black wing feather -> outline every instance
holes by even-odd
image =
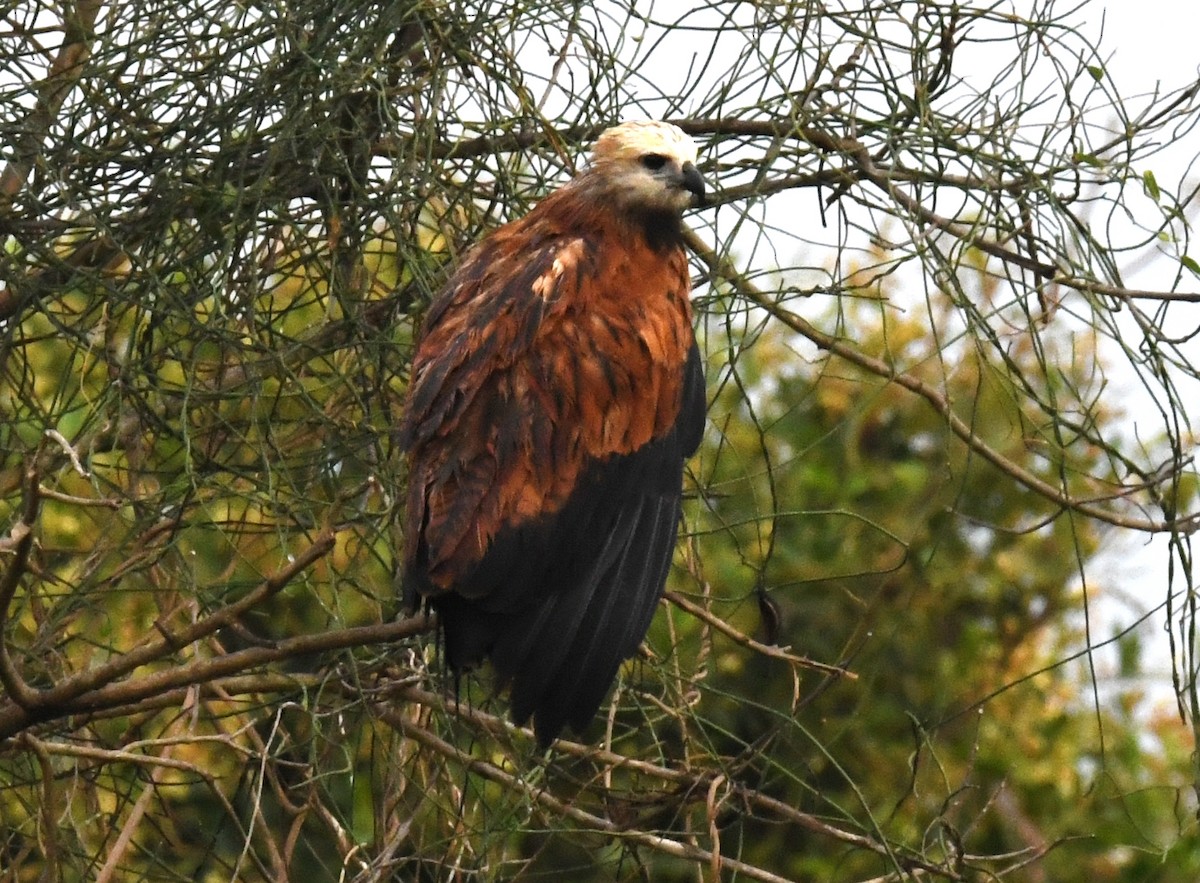
[[[532,715],[539,743],[547,746],[567,723],[580,732],[592,720],[623,660],[634,654],[644,637],[662,593],[678,531],[683,465],[699,444],[705,415],[704,382],[698,350],[693,344],[689,353],[679,415],[671,431],[640,449],[592,463],[560,512],[500,532],[468,581],[453,592],[431,599],[442,621],[447,661],[456,672],[472,667],[489,655],[500,679],[511,684],[513,719],[522,724]]]
[[[641,530],[611,579],[614,590],[607,595],[603,609],[595,612],[596,629],[578,637],[572,653],[573,668],[561,678],[554,692],[546,696],[543,705],[552,709],[565,708],[567,721],[575,731],[582,731],[593,718],[625,659],[635,654],[648,628],[662,591],[676,538],[679,510],[678,501],[661,498],[647,505],[641,519]]]

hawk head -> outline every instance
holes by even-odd
[[[632,121],[604,130],[594,145],[591,166],[584,174],[591,186],[623,209],[638,212],[681,214],[688,206],[703,205],[705,184],[696,166],[697,148],[691,138],[675,125],[657,121]]]

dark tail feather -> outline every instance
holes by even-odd
[[[512,689],[512,711],[514,720],[522,721],[546,706],[545,697],[560,682],[580,668],[579,645],[598,631],[605,631],[606,625],[598,616],[613,593],[612,578],[633,543],[644,503],[624,511],[604,536],[599,549],[576,560],[590,565],[587,569],[559,575],[563,580],[544,606],[551,611],[537,631],[528,633],[510,660],[516,666]],[[501,658],[499,644],[494,660]],[[581,633],[581,623],[588,625]]]
[[[646,633],[661,595],[677,533],[678,507],[672,500],[660,498],[648,505],[626,554],[612,575],[602,609],[595,610],[597,628],[579,636],[571,654],[572,663],[542,700],[545,707],[564,709],[566,722],[577,732],[582,732],[591,722],[614,680],[623,661],[635,654]]]

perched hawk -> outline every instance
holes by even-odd
[[[680,215],[687,207],[702,203],[704,190],[693,141],[673,124],[646,121],[621,124],[600,135],[587,169],[528,213],[487,236],[470,251],[429,309],[416,355],[399,439],[410,460],[404,591],[410,609],[424,600],[439,614],[447,663],[456,674],[489,658],[501,683],[509,685],[513,720],[522,725],[532,716],[539,744],[547,747],[566,724],[581,733],[598,710],[623,660],[636,653],[661,596],[677,535],[684,462],[699,446],[705,413],[704,380],[691,324],[688,263],[682,243]]]

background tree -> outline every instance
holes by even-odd
[[[361,2],[31,2],[1,13],[0,280],[0,880],[473,879],[1196,880],[1196,593],[1190,544],[1198,503],[1188,402],[1195,393],[1196,262],[1188,253],[1196,185],[1167,177],[1159,152],[1195,127],[1200,80],[1145,97],[1121,96],[1089,36],[1094,3],[717,4]],[[422,309],[461,249],[565,179],[602,127],[636,115],[671,118],[697,137],[716,206],[689,219],[711,405],[706,443],[690,466],[684,542],[643,657],[628,668],[591,740],[538,754],[528,733],[508,725],[483,673],[450,701],[428,621],[398,616],[395,580],[403,467],[391,434]],[[1176,707],[1142,696],[1144,630],[1123,626],[1122,597],[1139,616],[1165,613]],[[1104,553],[1157,535],[1167,577],[1127,585]],[[1157,291],[1127,286],[1128,269],[1151,259],[1167,279]]]

